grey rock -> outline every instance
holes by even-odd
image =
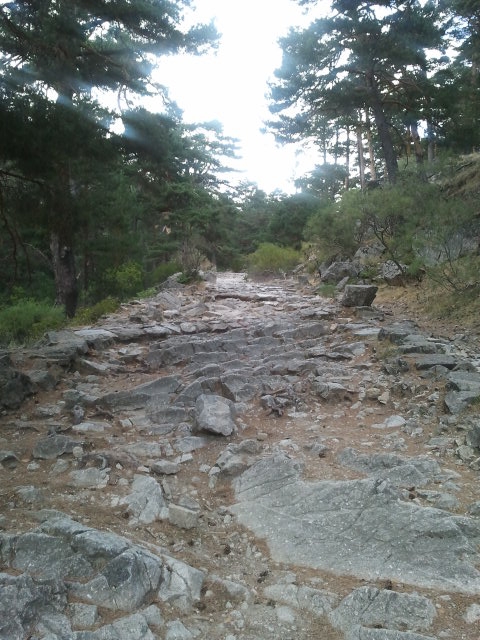
[[[357,307],[370,306],[375,298],[379,287],[372,285],[346,285],[341,301],[341,305],[348,307]]]
[[[479,558],[476,546],[480,538],[480,523],[472,519],[455,516],[438,509],[426,508],[399,500],[397,490],[387,481],[376,478],[346,481],[303,482],[300,478],[298,464],[286,457],[279,455],[259,461],[242,474],[235,484],[237,503],[230,508],[241,524],[252,529],[255,534],[266,539],[273,557],[276,561],[287,562],[367,579],[396,579],[405,583],[432,588],[438,588],[469,593],[480,593],[480,572],[474,567]]]
[[[75,446],[83,445],[82,441],[75,440],[65,435],[58,434],[39,439],[36,443],[32,452],[33,457],[37,459],[52,459],[52,460],[65,454],[71,454]]]
[[[168,506],[163,494],[160,484],[153,478],[149,476],[135,475],[133,480],[131,493],[120,501],[120,505],[127,505],[127,511],[131,516],[130,525],[143,524],[149,524],[157,520],[161,520],[168,517]]]
[[[467,445],[460,445],[456,450],[456,454],[457,454],[459,458],[465,462],[468,462],[473,460],[477,457],[473,448]]]
[[[145,616],[141,613],[134,613],[132,615],[120,618],[111,624],[104,626],[94,632],[93,636],[94,640],[156,640],[156,636],[150,630]]]
[[[159,627],[163,626],[164,622],[162,614],[159,608],[155,605],[151,605],[141,611],[142,616],[145,618],[149,626]]]
[[[355,263],[361,266],[369,265],[373,262],[376,262],[385,252],[385,247],[379,242],[375,241],[375,242],[365,246],[360,247],[356,252],[353,259]]]
[[[224,579],[216,575],[210,575],[207,579],[204,587],[215,592],[215,598],[219,597],[220,594],[224,596],[226,600],[239,603],[246,602],[251,602],[253,595],[249,588],[242,584],[229,580]]]
[[[195,636],[185,627],[181,621],[177,620],[168,623],[165,638],[165,640],[192,640]]]
[[[48,391],[52,391],[57,385],[59,381],[60,376],[53,373],[53,366],[49,370],[43,369],[34,369],[28,372],[28,377],[33,384],[36,390]]]
[[[480,621],[480,604],[473,603],[475,604],[470,605],[464,615],[464,619],[468,624],[472,624]]]
[[[25,399],[33,394],[35,386],[29,376],[17,370],[11,366],[9,358],[3,357],[0,369],[0,408],[11,410],[19,408]]]
[[[401,593],[391,590],[381,590],[372,586],[366,586],[356,589],[345,598],[335,610],[330,613],[329,619],[333,626],[346,632],[356,625],[399,630],[422,631],[430,628],[436,616],[436,609],[432,602],[425,597],[415,594]]]
[[[248,464],[246,457],[244,455],[235,453],[231,449],[227,448],[217,459],[215,464],[219,468],[223,475],[235,475],[242,472],[247,468]]]
[[[70,592],[75,598],[86,601],[111,610],[133,612],[143,605],[152,601],[161,582],[163,571],[161,559],[145,549],[136,546],[132,546],[109,561],[100,572],[86,583],[72,582],[70,586]]]
[[[98,400],[101,405],[114,410],[144,408],[146,404],[150,404],[154,402],[158,405],[162,403],[168,403],[171,397],[179,388],[181,383],[175,376],[165,376],[154,381],[140,385],[131,389],[107,394]]]
[[[0,463],[4,468],[13,469],[17,466],[20,461],[16,454],[12,451],[0,450]]]
[[[168,511],[168,518],[170,523],[182,529],[187,530],[195,528],[198,524],[200,511],[199,508],[192,508],[178,504],[170,503]]]
[[[335,287],[335,291],[336,293],[340,293],[344,291],[345,287],[348,283],[350,279],[351,278],[347,275],[338,282]]]
[[[446,390],[459,391],[472,391],[477,392],[480,396],[480,373],[465,371],[454,371],[447,374]]]
[[[415,365],[416,369],[420,371],[430,369],[439,366],[444,367],[447,369],[452,369],[457,366],[459,362],[458,358],[449,355],[441,354],[431,354],[415,359]]]
[[[233,373],[220,378],[221,392],[224,397],[235,402],[245,402],[251,400],[258,393],[258,386],[252,382],[252,376],[246,376]]]
[[[28,486],[18,487],[15,492],[16,494],[25,505],[35,505],[37,509],[44,504],[46,500],[44,492],[40,489],[31,485]]]
[[[83,421],[78,424],[74,425],[72,429],[75,433],[103,433],[107,429],[111,428],[111,424],[104,422],[95,422]]]
[[[74,335],[86,340],[87,344],[97,350],[103,349],[114,343],[118,336],[113,332],[106,329],[98,328],[83,328],[74,332]]]
[[[228,448],[234,453],[246,454],[251,455],[255,455],[261,452],[262,446],[258,440],[252,439],[246,439],[237,444],[230,444]]]
[[[16,570],[33,572],[40,580],[69,580],[69,593],[74,599],[116,611],[132,612],[158,598],[184,611],[189,610],[193,603],[199,600],[204,574],[184,563],[162,554],[158,555],[115,534],[105,533],[85,526],[57,512],[45,511],[38,516],[46,519],[39,530],[15,536],[0,533],[0,556],[4,565]]]
[[[394,286],[404,284],[404,279],[407,266],[403,265],[398,266],[395,262],[389,260],[381,265],[380,275],[387,283]]]
[[[85,629],[93,627],[97,623],[99,616],[98,611],[98,607],[95,605],[80,603],[71,603],[68,608],[68,611],[71,621],[73,629]]]
[[[313,383],[313,388],[317,395],[323,399],[328,401],[351,400],[353,392],[345,387],[343,384],[335,382],[325,381],[321,378],[316,378]]]
[[[279,332],[278,336],[284,339],[303,340],[316,339],[330,334],[331,332],[329,325],[323,322],[311,322],[302,324],[299,326],[286,331]]]
[[[387,479],[395,485],[406,486],[422,486],[440,477],[442,472],[438,462],[427,457],[416,457],[404,458],[393,453],[363,454],[352,448],[347,448],[338,453],[337,460],[341,465],[360,471],[370,476]]]
[[[196,406],[196,427],[199,431],[203,431],[219,435],[228,436],[236,431],[236,425],[234,421],[234,411],[231,401],[216,395],[207,395],[203,394],[197,399]]]
[[[406,336],[406,337],[401,345],[399,345],[399,352],[403,354],[434,354],[441,351],[441,347],[436,343],[428,340],[423,336],[414,334]]]
[[[161,310],[177,310],[181,308],[182,304],[182,297],[175,295],[172,291],[166,290],[162,290],[155,296],[154,301],[155,306]]]
[[[43,579],[37,580],[30,576],[26,575],[13,576],[5,573],[0,573],[0,640],[24,640],[28,635],[30,629],[37,624],[43,615],[62,612],[65,608],[67,591],[61,580],[49,580]]]
[[[407,631],[405,632],[396,630],[372,629],[362,627],[357,625],[347,633],[344,640],[437,640],[437,638]]]
[[[48,612],[42,615],[36,626],[36,630],[41,636],[43,638],[55,640],[58,638],[59,640],[72,637],[73,633],[69,619],[62,613]]]
[[[464,412],[466,409],[480,398],[480,393],[476,391],[450,391],[445,395],[444,402],[445,406],[451,415],[458,415]]]
[[[162,556],[164,564],[161,583],[157,595],[159,599],[184,612],[190,611],[193,605],[200,600],[201,596],[202,588],[205,578],[205,573],[169,556]]]
[[[358,268],[351,262],[333,262],[329,267],[321,272],[321,278],[322,282],[335,284],[339,283],[342,279],[351,277],[354,278],[358,276]]]
[[[416,324],[410,321],[406,321],[399,323],[392,323],[392,324],[381,328],[378,334],[378,340],[381,341],[387,340],[395,344],[401,344],[412,334],[416,334],[418,328]]]
[[[75,404],[72,409],[72,421],[73,425],[77,425],[81,423],[83,420],[85,416],[85,410],[81,405]]]
[[[70,485],[80,488],[100,489],[107,486],[109,479],[109,469],[100,469],[93,467],[88,467],[90,468],[75,470],[71,471],[69,475],[70,479]]]
[[[418,497],[426,499],[430,503],[437,508],[441,509],[452,510],[459,508],[460,504],[459,500],[455,496],[451,494],[438,492],[434,491],[418,491]]]
[[[180,469],[179,464],[175,462],[167,460],[158,460],[152,463],[151,468],[152,472],[156,473],[160,475],[172,475],[177,474]]]
[[[280,602],[289,605],[298,609],[308,611],[319,617],[326,615],[330,613],[338,597],[334,594],[328,591],[320,590],[305,586],[299,586],[295,584],[275,584],[264,589],[264,595],[268,598],[276,602]]]
[[[480,500],[469,505],[468,509],[468,513],[471,515],[475,516],[480,517]]]
[[[475,449],[480,449],[480,424],[476,424],[471,427],[467,433],[466,438],[467,444],[468,444]]]
[[[204,447],[208,445],[211,441],[211,437],[205,436],[187,436],[176,439],[173,446],[175,450],[180,453],[189,453],[196,450]]]
[[[75,332],[67,330],[47,332],[44,337],[35,347],[35,352],[38,357],[57,364],[62,367],[68,367],[80,356],[87,354],[89,349],[87,341],[83,337],[75,335]]]
[[[5,565],[14,569],[40,575],[48,579],[68,578],[79,577],[85,578],[91,576],[93,572],[93,568],[89,560],[76,550],[65,540],[56,536],[50,535],[40,532],[28,532],[17,536],[5,534],[0,534],[0,546],[1,556]]]

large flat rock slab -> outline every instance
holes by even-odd
[[[301,464],[283,455],[277,455],[260,461],[248,469],[238,480],[235,487],[237,502],[231,509],[241,524],[251,529],[256,535],[266,539],[273,557],[277,561],[330,571],[339,575],[351,575],[364,579],[388,579],[422,587],[476,594],[480,593],[480,572],[474,567],[480,558],[477,548],[480,538],[480,523],[477,519],[455,516],[438,509],[423,507],[400,500],[398,491],[388,480],[376,478],[342,481],[305,482],[301,478]]]

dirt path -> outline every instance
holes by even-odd
[[[466,387],[475,391],[480,362],[476,341],[453,331],[434,333],[409,323],[407,308],[381,300],[371,308],[349,309],[317,296],[294,281],[249,282],[241,274],[222,274],[206,285],[165,290],[154,298],[123,306],[120,312],[81,332],[57,335],[36,351],[11,354],[17,369],[51,374],[56,382],[0,417],[1,554],[5,576],[34,576],[31,598],[21,604],[20,588],[4,581],[0,588],[14,615],[0,607],[0,639],[30,637],[67,640],[203,638],[233,640],[313,638],[361,640],[479,639],[480,585],[478,546],[480,539],[480,426],[475,401],[460,395]],[[113,576],[105,534],[115,534],[162,559],[163,573],[153,588],[142,591],[137,579]],[[65,588],[62,602],[49,595],[40,605],[37,591],[50,561],[45,555],[50,542],[58,551],[58,569],[47,575]],[[90,529],[98,553],[75,544],[68,517]],[[57,354],[72,348],[72,340],[85,341],[86,349],[78,348],[66,371]],[[452,399],[463,411],[447,411],[444,400],[450,392]],[[132,607],[119,603],[127,581]],[[90,567],[79,572],[79,555]],[[33,614],[22,615],[27,602]]]

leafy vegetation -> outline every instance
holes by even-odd
[[[301,261],[300,251],[308,247],[310,266],[332,258],[351,258],[363,243],[382,245],[384,258],[393,261],[406,277],[426,274],[431,282],[463,299],[479,294],[478,260],[480,173],[480,106],[480,10],[473,0],[430,1],[408,0],[331,0],[331,11],[299,30],[293,30],[281,40],[283,59],[270,89],[272,119],[267,125],[280,142],[301,141],[316,148],[322,163],[297,181],[296,194],[266,193],[248,181],[233,187],[229,182],[229,163],[236,153],[236,141],[224,135],[220,123],[186,123],[161,86],[152,85],[152,70],[162,55],[180,52],[201,53],[214,45],[218,37],[211,25],[197,25],[185,32],[181,19],[189,0],[160,0],[103,2],[44,0],[37,6],[25,0],[0,6],[0,242],[2,341],[25,340],[39,333],[53,309],[52,326],[56,326],[58,313],[91,323],[116,307],[119,301],[150,292],[173,273],[183,272],[182,281],[191,281],[205,262],[223,269],[248,269],[251,274],[281,274],[289,271]],[[374,258],[364,266],[363,277],[376,277],[377,265]],[[148,111],[144,98],[155,94],[160,111]],[[316,0],[297,0],[298,7],[316,8]]]
[[[65,318],[62,309],[54,307],[50,304],[40,302],[33,300],[23,300],[15,303],[0,310],[0,345],[7,346],[11,343],[21,344],[30,343],[41,337],[45,331],[58,328],[65,324]]]
[[[248,273],[255,276],[262,275],[284,275],[291,270],[301,262],[301,253],[291,248],[282,247],[269,243],[262,243],[255,252],[247,256],[247,265]]]

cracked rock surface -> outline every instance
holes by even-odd
[[[33,348],[0,352],[0,640],[180,640],[200,637],[211,640],[478,640],[480,615],[480,382],[479,336],[454,333],[441,335],[416,323],[387,302],[374,306],[350,306],[314,295],[313,289],[292,280],[250,282],[241,274],[219,274],[202,285],[165,287],[155,297],[126,304],[94,326],[49,333]]]

